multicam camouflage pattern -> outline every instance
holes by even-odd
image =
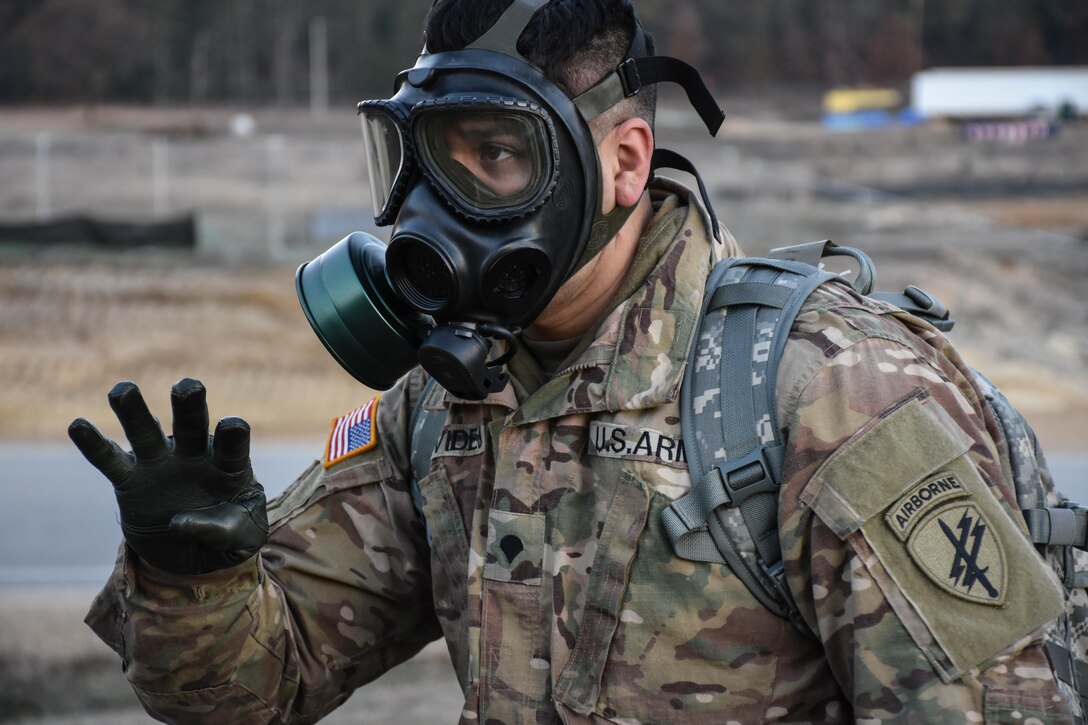
[[[898,718],[909,723],[1070,721],[1039,643],[1039,626],[1018,609],[1010,630],[1000,608],[978,606],[972,613],[991,631],[983,648],[968,646],[942,623],[931,631],[921,613],[952,598],[935,586],[897,586],[911,560],[884,558],[867,537],[909,483],[876,474],[866,497],[873,515],[861,522],[832,505],[834,490],[849,490],[850,470],[835,453],[907,399],[957,428],[968,445],[957,462],[956,476],[972,478],[974,500],[1013,521],[1015,503],[1003,487],[989,419],[959,360],[936,332],[903,327],[890,310],[837,290],[816,297],[802,316],[780,373],[780,420],[789,425],[791,451],[781,499],[782,539],[791,585],[820,642],[809,640],[758,604],[726,566],[674,557],[660,521],[662,510],[691,487],[685,469],[655,447],[628,458],[600,454],[589,434],[593,421],[630,432],[651,431],[680,443],[678,396],[703,282],[713,256],[703,216],[688,195],[656,196],[660,211],[637,259],[634,283],[575,362],[520,402],[512,385],[478,404],[437,396],[427,404],[449,410],[448,425],[484,430],[490,439],[477,455],[433,455],[431,474],[420,481],[427,531],[414,514],[409,489],[408,421],[424,379],[416,370],[383,396],[378,414],[379,448],[324,470],[317,464],[271,506],[272,534],[260,556],[235,569],[183,580],[149,571],[132,559],[122,559],[87,620],[122,656],[129,677],[147,708],[168,719],[207,722],[311,722],[332,710],[356,688],[415,653],[428,641],[444,635],[465,694],[464,723],[718,723],[875,721]],[[926,448],[907,448],[887,467],[938,470],[952,460],[932,461]],[[1038,602],[1040,595],[1011,581],[1009,603]],[[1038,563],[1016,560],[1023,570]]]
[[[882,720],[908,713],[920,722],[956,720],[939,708],[955,707],[976,721],[1019,722],[1021,717],[1066,723],[1070,714],[1039,644],[1040,630],[1061,609],[1058,583],[1025,540],[1015,495],[1004,482],[996,422],[982,401],[969,370],[941,334],[924,323],[882,303],[861,298],[843,285],[829,285],[817,290],[798,319],[779,372],[779,416],[789,422],[790,438],[780,509],[780,533],[792,591],[810,593],[797,602],[830,651],[847,644],[860,658],[853,664],[855,717]],[[1011,573],[1005,608],[964,602],[920,575],[921,569],[883,515],[911,486],[941,472],[951,472],[999,529],[987,535],[998,537]],[[915,688],[907,684],[923,674],[946,683],[945,687]],[[906,634],[916,647],[902,646]]]

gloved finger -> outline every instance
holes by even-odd
[[[179,457],[192,458],[204,456],[207,452],[209,419],[206,401],[206,389],[200,381],[190,378],[185,378],[175,383],[171,390],[171,400],[173,415],[173,434],[175,442],[175,452]]]
[[[213,439],[213,461],[217,467],[229,474],[235,475],[245,473],[249,467],[250,441],[250,427],[246,421],[237,417],[231,416],[221,419],[217,424]]]
[[[248,511],[243,507],[234,503],[224,502],[210,507],[193,511],[180,512],[173,517],[170,523],[171,533],[190,539],[206,547],[221,551],[259,547],[264,541],[264,533],[253,521]]]
[[[97,469],[115,486],[122,484],[131,471],[133,462],[131,456],[125,452],[114,442],[103,435],[94,425],[84,418],[78,418],[71,423],[68,429],[68,435],[87,461]]]
[[[152,460],[164,454],[168,450],[165,436],[158,421],[150,412],[138,387],[130,381],[124,381],[116,384],[109,393],[109,402],[120,422],[134,454],[138,460]]]

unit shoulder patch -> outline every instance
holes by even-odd
[[[980,604],[1001,607],[1005,604],[1007,577],[1006,557],[1003,545],[994,528],[980,509],[970,498],[963,498],[954,493],[942,492],[944,504],[937,502],[928,507],[928,513],[912,525],[907,544],[908,553],[925,575],[943,590],[961,599]]]
[[[380,394],[362,406],[341,417],[334,419],[327,444],[323,465],[326,469],[376,447],[378,442],[376,417],[380,398]]]

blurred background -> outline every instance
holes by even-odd
[[[68,444],[64,429],[75,416],[88,416],[111,435],[120,435],[105,396],[116,380],[135,379],[159,417],[169,419],[168,387],[186,374],[206,381],[212,417],[240,414],[254,425],[254,465],[270,493],[280,491],[322,450],[330,420],[371,396],[333,362],[311,331],[294,299],[294,269],[355,229],[386,236],[373,226],[355,102],[390,96],[394,75],[414,62],[429,2],[360,0],[0,0],[0,493],[0,721],[36,723],[148,723],[125,684],[115,657],[80,623],[87,605],[109,572],[119,537],[110,487]],[[1062,488],[1088,500],[1088,47],[1088,4],[1076,0],[770,0],[759,2],[637,0],[636,7],[660,50],[698,66],[729,118],[713,140],[670,91],[662,91],[658,143],[696,159],[718,213],[750,254],[781,245],[828,238],[865,249],[879,266],[878,288],[891,292],[915,282],[943,299],[959,322],[951,336],[967,359],[999,384],[1037,427]],[[354,696],[330,721],[442,722],[461,705],[440,645]],[[423,679],[430,697],[417,697]]]

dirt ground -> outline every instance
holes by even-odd
[[[337,239],[320,237],[315,220],[328,210],[359,209],[367,194],[353,118],[313,120],[301,113],[256,114],[256,123],[284,166],[260,171],[269,144],[228,134],[229,112],[102,109],[0,111],[0,219],[32,219],[34,207],[26,179],[33,174],[34,138],[49,132],[53,211],[89,210],[110,217],[146,204],[148,183],[141,155],[154,138],[170,142],[170,206],[197,210],[203,237],[193,253],[141,250],[124,254],[63,247],[0,246],[0,439],[60,439],[71,419],[83,414],[117,434],[104,395],[118,379],[136,380],[159,416],[168,416],[168,387],[186,374],[202,378],[208,386],[213,416],[242,415],[261,439],[318,437],[330,419],[369,396],[326,353],[305,322],[294,295],[293,270]],[[1088,306],[1084,301],[1088,253],[1088,123],[1066,126],[1054,141],[1016,146],[967,143],[951,125],[864,133],[828,133],[817,122],[793,120],[754,102],[750,113],[732,114],[717,140],[705,139],[688,116],[663,114],[658,123],[660,143],[698,160],[718,212],[751,254],[787,243],[827,238],[864,248],[878,264],[881,289],[892,290],[914,282],[943,298],[960,322],[952,335],[970,361],[997,381],[1037,424],[1049,446],[1088,451]],[[231,225],[250,229],[250,237],[222,237],[212,232]],[[272,224],[285,236],[274,250],[261,241]]]
[[[335,364],[310,329],[294,296],[293,266],[225,267],[191,256],[150,252],[122,260],[91,254],[9,259],[0,268],[0,376],[7,390],[0,404],[0,437],[10,439],[63,438],[69,420],[82,415],[102,424],[104,431],[119,432],[106,403],[106,393],[116,380],[136,380],[156,414],[169,421],[169,386],[186,374],[203,379],[208,387],[212,416],[241,415],[251,422],[256,435],[268,438],[313,438],[316,432],[325,430],[331,417],[366,400],[369,394]]]

